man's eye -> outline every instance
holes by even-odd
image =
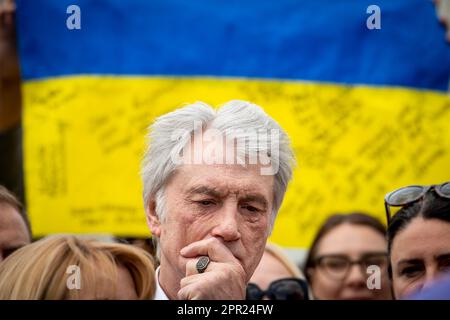
[[[241,207],[251,212],[257,212],[261,211],[257,208],[252,206],[246,205]]]
[[[401,272],[401,275],[406,277],[409,278],[414,278],[420,276],[423,272],[423,268],[416,266],[411,266],[413,267],[408,267],[404,268]]]
[[[201,200],[196,202],[203,206],[210,206],[214,204],[214,202],[210,200]]]

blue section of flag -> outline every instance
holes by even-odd
[[[428,0],[282,0],[272,1],[250,0],[243,1],[219,0],[196,1],[192,0],[78,0],[18,0],[19,41],[22,70],[25,79],[82,74],[146,75],[179,76],[214,76],[289,79],[373,85],[394,85],[441,90],[446,90],[450,73],[450,47],[445,41],[445,29],[438,22],[433,4]],[[66,26],[67,6],[77,4],[81,10],[81,30],[68,30]],[[365,23],[369,15],[366,10],[370,4],[377,4],[381,10],[381,30],[368,30]]]

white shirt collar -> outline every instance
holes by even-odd
[[[156,291],[155,290],[154,300],[169,300],[169,298],[161,287],[159,281],[159,275],[160,267],[158,266],[155,273]]]

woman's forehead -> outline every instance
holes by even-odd
[[[391,251],[391,255],[393,262],[405,259],[426,259],[450,252],[450,223],[448,222],[437,219],[424,219],[420,217],[414,219],[403,229],[397,234],[393,241]]]
[[[317,249],[317,254],[346,254],[351,256],[354,255],[358,256],[364,253],[373,252],[387,251],[387,243],[383,235],[369,226],[345,223],[335,227],[325,234],[319,242]]]

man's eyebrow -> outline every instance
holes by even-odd
[[[196,186],[196,187],[189,188],[187,192],[189,195],[202,194],[207,195],[219,198],[224,195],[216,189],[205,186]]]
[[[219,198],[223,197],[225,194],[217,189],[208,187],[206,186],[198,186],[188,189],[187,193],[190,195],[200,194],[207,195]],[[268,202],[266,198],[261,194],[257,193],[254,193],[250,194],[244,194],[238,198],[241,201],[253,201],[257,202],[266,207],[268,206]]]
[[[259,194],[246,194],[239,199],[242,201],[247,201],[251,202],[253,201],[259,203],[265,207],[265,209],[268,205],[268,202],[266,198],[263,195]]]

